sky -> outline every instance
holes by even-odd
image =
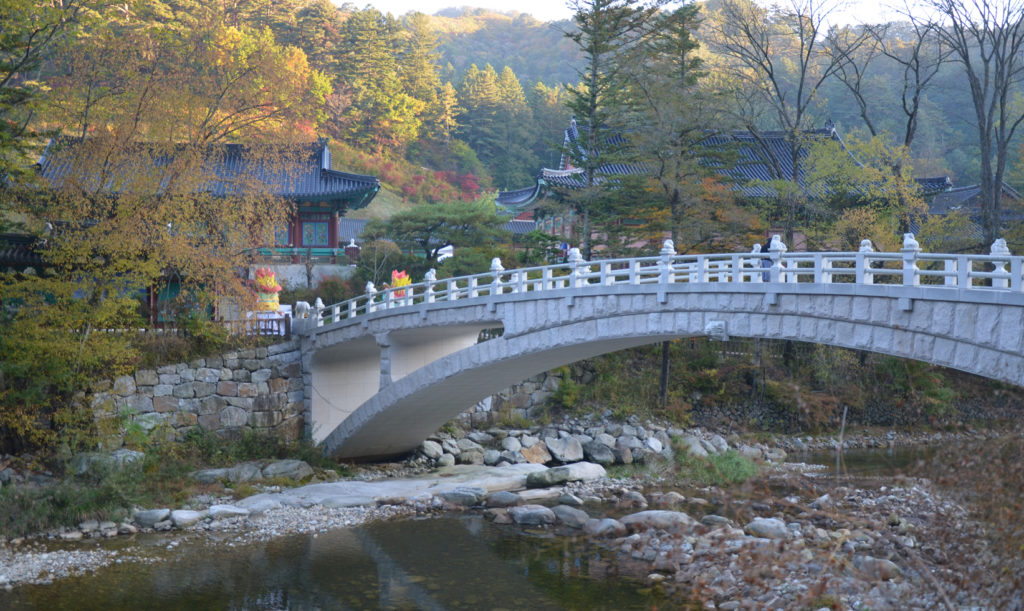
[[[389,12],[396,16],[400,16],[412,11],[418,11],[429,15],[446,8],[466,6],[489,9],[502,12],[513,11],[530,14],[541,21],[552,21],[570,19],[573,13],[567,6],[567,0],[475,0],[348,0],[358,7],[370,5],[385,13]],[[899,0],[886,1],[868,0],[847,0],[839,2],[842,8],[835,13],[837,22],[843,23],[876,22],[888,19],[898,19],[898,15],[890,10],[882,8],[881,4],[898,4]],[[778,3],[784,6],[788,3],[784,0]],[[339,5],[343,0],[334,0]],[[766,0],[762,4],[772,4]]]
[[[385,13],[389,12],[397,16],[413,11],[418,11],[429,15],[445,8],[465,6],[471,6],[475,8],[485,8],[497,11],[515,11],[529,14],[541,21],[551,21],[569,19],[573,13],[567,7],[564,0],[492,0],[351,0],[356,6],[361,7],[367,4],[372,6]]]

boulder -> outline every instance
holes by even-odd
[[[541,505],[532,504],[508,507],[508,513],[516,524],[527,526],[538,526],[551,524],[555,523],[557,519],[555,513],[550,509]]]
[[[267,465],[261,470],[264,478],[272,478],[279,477],[297,480],[301,480],[313,475],[313,470],[305,461],[290,459],[274,461]]]
[[[458,487],[452,490],[437,493],[436,496],[444,501],[453,505],[469,507],[478,505],[482,503],[484,497],[487,493],[486,489],[473,487]]]
[[[610,448],[614,448],[616,444],[616,438],[606,433],[602,432],[594,436],[594,441],[600,443],[609,447]]]
[[[249,508],[240,507],[235,505],[219,504],[211,505],[207,511],[207,513],[211,519],[221,519],[235,517],[244,517],[254,513],[261,513],[269,509],[281,507],[280,503],[271,499],[250,497],[253,501],[249,503]],[[257,497],[261,497],[265,495],[257,495]]]
[[[654,437],[648,437],[644,442],[644,447],[655,453],[659,453],[663,450],[663,446],[660,440]]]
[[[652,495],[653,504],[658,507],[663,508],[679,507],[686,503],[686,498],[681,494],[675,491],[671,491],[655,496]]]
[[[145,457],[145,453],[122,448],[109,453],[95,452],[89,452],[78,454],[72,458],[70,468],[75,475],[81,475],[98,469],[109,470],[117,470],[140,461]]]
[[[551,509],[559,522],[573,528],[583,528],[590,518],[587,513],[579,509],[565,505],[559,505]]]
[[[200,521],[205,517],[203,512],[182,509],[171,511],[170,518],[174,526],[175,527],[181,529],[186,528]]]
[[[425,440],[421,447],[421,452],[428,458],[432,460],[437,460],[443,453],[442,445],[435,441]]]
[[[563,463],[571,463],[583,460],[584,456],[582,445],[576,438],[570,436],[557,439],[549,437],[544,440],[549,452],[554,459]]]
[[[696,521],[684,512],[663,510],[647,510],[621,517],[620,521],[629,530],[633,532],[653,528],[665,530],[672,530],[684,527],[690,527],[696,524]]]
[[[278,509],[283,506],[280,500],[281,494],[259,494],[237,502],[235,506],[248,511],[252,515],[258,515],[268,511]],[[212,518],[215,514],[214,507],[228,507],[226,506],[211,506],[209,511]]]
[[[493,466],[502,460],[502,454],[498,450],[492,449],[486,449],[483,454],[483,463],[489,466]]]
[[[165,520],[170,516],[171,511],[167,508],[162,508],[158,509],[142,510],[135,513],[132,519],[143,528],[154,528],[156,524]]]
[[[791,534],[783,520],[776,518],[770,518],[756,517],[744,527],[744,531],[751,536],[773,539],[781,539],[785,540],[790,538]]]
[[[580,462],[548,469],[544,471],[532,472],[527,475],[527,488],[548,487],[571,481],[588,481],[606,476],[606,470],[600,465],[587,462]]]
[[[679,445],[687,451],[689,455],[699,457],[704,457],[708,456],[708,452],[703,446],[698,438],[692,435],[684,435],[679,438]]]
[[[485,500],[485,505],[490,508],[502,508],[514,506],[521,504],[521,499],[518,494],[508,491],[498,491],[487,496]]]
[[[527,462],[537,464],[544,464],[551,461],[552,458],[545,445],[541,443],[537,443],[530,446],[524,446],[520,451],[520,452]]]
[[[227,469],[226,478],[233,483],[242,483],[251,481],[255,481],[263,479],[262,469],[258,463],[246,462]]]
[[[891,580],[902,575],[900,568],[896,564],[889,560],[865,555],[855,555],[852,561],[855,568],[867,578],[876,581],[886,581]]]
[[[225,468],[216,468],[214,469],[206,469],[193,472],[191,476],[196,482],[203,484],[212,484],[221,481],[226,481],[228,478],[228,473],[229,469]]]
[[[437,461],[437,467],[449,467],[455,465],[455,457],[453,454],[445,452]]]
[[[603,465],[610,465],[615,463],[615,455],[611,447],[600,441],[594,440],[583,445],[584,456],[588,461]]]
[[[612,538],[621,537],[627,534],[627,527],[619,521],[612,518],[597,519],[595,518],[587,521],[583,528],[584,532],[590,536]]]
[[[484,453],[482,449],[475,449],[471,448],[463,451],[458,455],[458,464],[477,465],[481,465],[485,464]]]
[[[516,438],[511,436],[507,436],[501,440],[501,447],[504,451],[513,452],[519,452],[523,447],[520,441]]]

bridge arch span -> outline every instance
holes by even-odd
[[[392,457],[412,450],[441,425],[485,397],[533,375],[585,358],[672,338],[711,334],[756,338],[788,339],[870,351],[936,363],[1016,384],[1024,382],[1021,323],[1024,307],[968,299],[961,291],[918,287],[837,285],[841,290],[828,292],[812,284],[776,285],[706,285],[589,287],[565,296],[548,295],[541,298],[527,294],[495,296],[488,304],[471,307],[442,304],[399,322],[398,314],[369,322],[362,333],[370,333],[376,325],[398,335],[402,327],[414,323],[417,329],[450,327],[485,316],[491,325],[500,320],[505,330],[504,336],[455,350],[383,384],[322,440],[326,451],[342,459]],[[319,376],[331,375],[326,367]]]

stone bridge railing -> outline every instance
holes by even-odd
[[[690,283],[793,283],[931,286],[965,290],[1002,291],[1024,293],[1024,257],[1011,255],[1004,240],[1000,239],[993,244],[989,255],[923,253],[912,234],[905,234],[903,248],[898,252],[875,252],[869,240],[864,240],[858,252],[789,252],[779,236],[774,236],[766,254],[757,244],[750,253],[677,255],[671,240],[666,240],[658,257],[584,261],[578,248],[571,249],[566,264],[504,270],[499,259],[494,258],[489,272],[438,280],[432,268],[420,283],[380,290],[368,282],[366,294],[337,304],[323,305],[319,298],[313,307],[301,302],[296,306],[296,330],[340,322],[378,311],[429,303],[479,298],[505,294],[546,291],[597,286]]]

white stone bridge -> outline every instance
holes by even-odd
[[[302,336],[306,415],[313,441],[322,442],[327,452],[342,459],[390,457],[409,452],[444,423],[486,397],[524,379],[564,364],[618,350],[679,337],[697,336],[789,339],[866,350],[938,364],[1024,386],[1024,262],[997,240],[990,255],[923,254],[909,233],[900,253],[873,252],[866,241],[860,252],[789,253],[776,235],[768,253],[676,255],[669,241],[658,257],[586,262],[574,248],[566,264],[504,271],[497,259],[488,273],[436,281],[430,272],[423,283],[377,291],[370,284],[367,295],[336,305],[303,309],[295,328]]]

